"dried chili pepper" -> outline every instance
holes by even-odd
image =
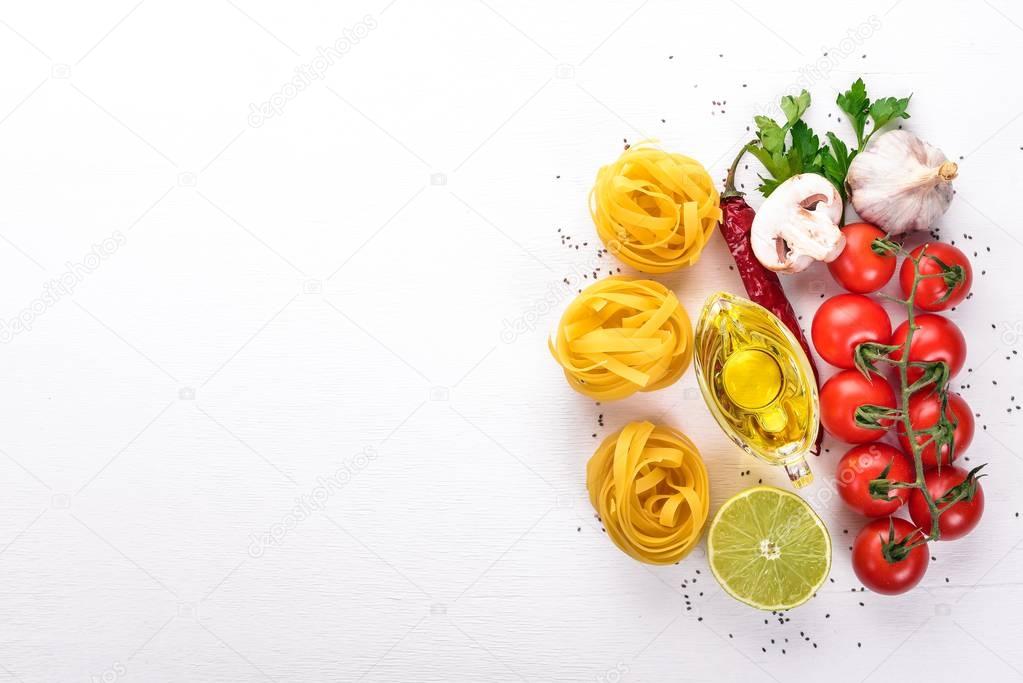
[[[736,264],[737,270],[750,299],[769,310],[785,324],[796,338],[805,352],[816,381],[820,385],[819,375],[808,344],[799,325],[796,313],[785,295],[778,275],[761,264],[752,252],[750,233],[755,213],[745,200],[744,195],[735,188],[735,171],[740,160],[747,150],[745,145],[730,167],[721,198],[720,206],[723,214],[720,229]],[[817,440],[811,452],[819,456],[824,429],[818,428]]]

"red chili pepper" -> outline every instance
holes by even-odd
[[[720,225],[720,229],[732,255],[749,298],[770,311],[786,325],[799,342],[807,357],[816,381],[819,387],[819,375],[808,344],[801,329],[795,312],[785,295],[778,275],[761,264],[752,252],[750,233],[755,213],[745,200],[742,193],[734,188],[734,172],[739,160],[745,152],[745,146],[730,169],[720,204],[723,216]],[[818,427],[816,443],[810,451],[819,456],[824,430]]]

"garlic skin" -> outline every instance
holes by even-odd
[[[919,230],[927,230],[948,208],[953,196],[952,180],[958,175],[958,166],[947,159],[942,151],[905,130],[894,130],[881,135],[864,151],[857,155],[851,163],[846,180],[846,185],[852,206],[861,218],[893,235]]]

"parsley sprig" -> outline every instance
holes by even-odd
[[[805,89],[797,96],[784,96],[779,104],[786,121],[782,124],[766,116],[756,116],[757,140],[746,147],[765,166],[768,176],[760,176],[761,184],[758,188],[765,197],[770,195],[782,182],[799,173],[816,173],[824,176],[836,186],[845,204],[847,200],[845,180],[851,162],[866,146],[877,131],[895,120],[910,118],[907,109],[911,97],[901,98],[888,97],[870,101],[863,79],[857,79],[847,91],[838,95],[836,104],[848,116],[856,138],[856,145],[851,151],[844,141],[832,132],[826,132],[826,143],[801,119],[811,105],[811,96]]]
[[[751,144],[748,149],[764,166],[771,177],[761,177],[762,184],[758,188],[766,197],[785,180],[797,174],[805,172],[820,172],[822,165],[820,140],[801,118],[811,104],[811,95],[805,89],[797,96],[783,96],[780,105],[786,119],[783,125],[766,116],[755,116],[755,122],[758,128],[757,137],[758,144]],[[790,137],[790,144],[786,145],[786,136]]]
[[[860,78],[852,84],[849,90],[839,95],[836,101],[840,109],[849,116],[857,139],[857,151],[861,151],[875,132],[897,118],[909,119],[907,108],[912,95],[900,99],[889,97],[873,101],[869,99],[864,81]],[[865,129],[868,117],[873,124],[870,132],[865,134]]]

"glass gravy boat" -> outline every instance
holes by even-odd
[[[819,396],[813,372],[805,353],[794,335],[774,314],[750,300],[719,291],[709,298],[702,309],[695,335],[695,366],[700,388],[707,405],[724,432],[746,452],[770,464],[783,466],[794,486],[799,489],[812,482],[813,476],[805,456],[815,442],[819,426]]]

